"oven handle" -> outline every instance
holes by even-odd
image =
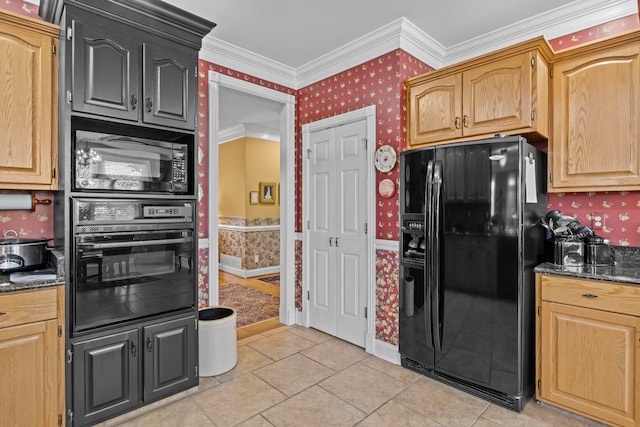
[[[151,240],[124,242],[95,243],[78,243],[78,246],[87,248],[100,249],[118,248],[125,247],[133,247],[146,246],[152,244],[164,244],[185,243],[194,241],[192,238],[181,238],[179,239],[163,239]]]

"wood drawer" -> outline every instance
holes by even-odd
[[[13,292],[0,295],[0,328],[35,322],[45,320],[57,318],[57,290],[55,286],[51,288],[21,292]]]
[[[541,275],[541,299],[545,301],[556,302],[576,306],[636,316],[640,316],[640,286],[634,285],[625,285],[617,283],[596,280],[572,278],[559,276]]]

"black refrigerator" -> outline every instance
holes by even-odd
[[[546,155],[531,145],[522,136],[510,136],[404,151],[400,157],[400,274],[399,349],[403,366],[519,412],[534,393],[535,346],[534,341],[534,267],[542,261],[545,233],[538,220],[547,210]]]

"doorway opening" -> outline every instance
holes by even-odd
[[[262,191],[265,185],[273,184],[265,194],[272,197],[278,197],[277,201],[279,221],[279,268],[274,271],[259,268],[245,269],[240,262],[238,279],[246,279],[255,274],[262,276],[279,273],[280,283],[279,290],[279,323],[292,324],[295,320],[294,282],[295,244],[294,225],[295,214],[294,205],[294,115],[295,100],[293,96],[211,71],[208,76],[209,98],[209,215],[208,219],[209,239],[209,305],[218,305],[220,298],[219,258],[223,255],[218,252],[219,220],[219,180],[218,173],[220,162],[219,144],[232,130],[222,128],[221,124],[228,120],[223,111],[227,112],[234,107],[224,104],[229,95],[252,102],[252,105],[263,104],[267,108],[276,108],[280,143],[279,148],[279,167],[278,181],[260,181],[254,177],[250,183],[252,189],[235,195],[246,199],[251,203],[254,183],[257,191]],[[242,130],[246,133],[256,132],[256,127],[248,123],[242,123]],[[245,108],[240,112],[245,114],[249,111]]]

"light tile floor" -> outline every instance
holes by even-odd
[[[201,378],[198,392],[119,424],[127,427],[148,426],[380,426],[595,426],[600,424],[531,401],[521,413],[513,412],[370,355],[360,348],[312,329],[282,326],[238,341],[238,364],[233,370],[215,377]]]

